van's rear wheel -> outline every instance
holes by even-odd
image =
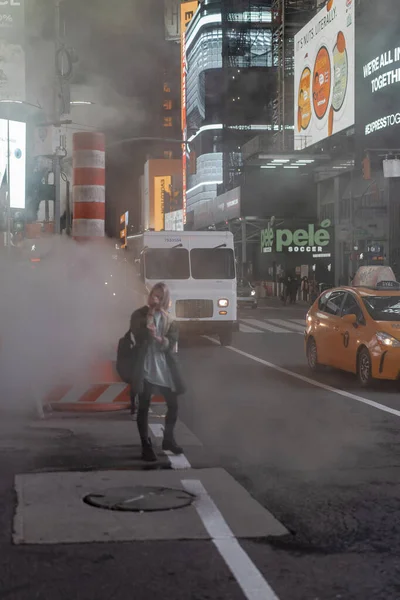
[[[231,330],[227,330],[220,333],[219,336],[220,342],[222,346],[229,346],[232,344],[233,338],[233,333]]]

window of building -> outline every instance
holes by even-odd
[[[324,220],[329,219],[333,224],[334,220],[334,203],[327,203],[329,204],[325,204],[321,205],[320,210],[320,218],[321,222]]]
[[[164,117],[164,127],[173,127],[173,121],[172,117]]]
[[[164,109],[168,111],[172,110],[172,100],[168,99],[165,99],[163,105]]]

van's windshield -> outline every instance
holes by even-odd
[[[194,249],[190,251],[191,267],[191,272],[194,279],[235,279],[235,268],[233,250],[226,248],[203,248],[201,249]]]
[[[189,279],[190,275],[189,260],[189,254],[187,249],[178,248],[166,249],[162,249],[148,248],[145,253],[145,275],[147,279],[164,281],[165,280],[180,280]]]
[[[189,261],[189,253],[187,249],[179,248],[168,249],[154,248],[148,248],[145,252],[145,278],[151,280],[182,280],[191,278],[200,280],[219,279],[235,279],[235,267],[233,250],[226,248],[204,248],[192,249],[190,252],[190,264]]]

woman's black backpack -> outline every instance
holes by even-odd
[[[136,346],[131,337],[130,330],[119,341],[118,345],[117,356],[116,369],[119,376],[123,382],[130,384],[133,374],[136,351]]]

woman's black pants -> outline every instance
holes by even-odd
[[[169,388],[155,386],[145,380],[143,391],[139,396],[137,419],[137,423],[138,429],[142,443],[147,444],[149,439],[148,428],[148,417],[151,399],[152,396],[158,391],[165,399],[167,406],[167,412],[165,420],[164,439],[169,440],[173,440],[173,433],[178,414],[178,401],[177,394]]]

